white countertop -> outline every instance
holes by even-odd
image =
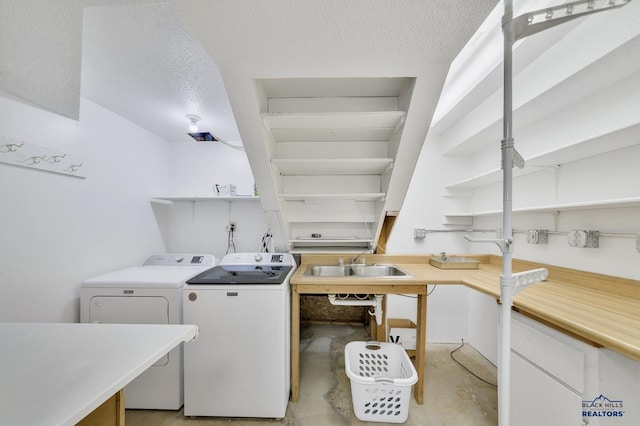
[[[198,328],[194,325],[145,325],[60,323],[48,324],[26,323],[0,323],[0,340],[2,344],[0,351],[0,424],[13,425],[72,425],[78,422],[180,343],[191,341],[197,336]]]

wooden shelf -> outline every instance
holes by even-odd
[[[542,213],[550,213],[562,211],[581,210],[587,210],[609,208],[615,208],[636,207],[640,206],[640,197],[603,200],[578,202],[559,204],[546,205],[517,208],[513,208],[513,214]],[[502,210],[493,210],[489,211],[470,212],[458,213],[450,213],[444,215],[447,217],[471,217],[494,216],[502,214]]]
[[[271,159],[272,164],[276,166],[281,175],[380,175],[393,166],[393,159],[389,158],[342,158],[340,159]]]
[[[189,196],[170,196],[166,197],[156,197],[151,199],[152,202],[182,202],[189,201],[193,202],[202,201],[255,201],[260,200],[260,196],[213,196],[209,197]]]

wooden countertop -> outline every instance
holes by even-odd
[[[517,272],[543,267],[549,269],[549,279],[545,282],[537,283],[523,290],[514,297],[513,308],[518,311],[557,329],[594,345],[608,348],[640,362],[640,282],[632,280],[514,259],[512,271]],[[501,257],[491,255],[464,255],[476,258],[481,262],[477,270],[442,270],[429,264],[429,256],[367,255],[367,263],[387,263],[396,265],[410,274],[411,278],[382,278],[385,285],[412,286],[430,284],[462,284],[499,299],[500,294],[499,279],[501,272]],[[339,285],[346,286],[370,285],[373,278],[349,277],[345,278],[307,277],[303,276],[307,263],[324,264],[337,264],[338,255],[303,256],[302,264],[291,279],[291,285],[301,286],[310,292],[313,286],[323,287]]]

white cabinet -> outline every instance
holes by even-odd
[[[496,300],[495,296],[488,295],[479,291],[469,288],[468,305],[468,340],[470,344],[484,356],[488,360],[496,366],[498,355],[497,351],[498,343],[498,322],[500,307]]]
[[[581,396],[547,373],[529,360],[513,352],[511,358],[512,382],[511,407],[511,424],[519,426],[567,426],[571,425],[578,426],[582,424],[581,408]]]
[[[606,403],[605,398],[611,401],[611,415],[600,419],[589,418],[589,426],[635,426],[640,425],[640,362],[631,359],[611,350],[602,348],[598,350],[599,356],[599,386],[597,394],[587,398],[592,401],[602,395],[600,399]]]
[[[597,348],[514,312],[512,318],[511,379],[511,424],[518,426],[538,425],[553,426],[583,425],[596,426],[636,426],[640,423],[640,363],[606,348]]]
[[[511,424],[519,426],[537,425],[554,426],[583,425],[582,400],[592,399],[598,388],[598,352],[596,348],[516,313],[512,313],[511,374]],[[590,422],[592,426],[598,423]]]

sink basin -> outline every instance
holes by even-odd
[[[350,266],[346,265],[310,265],[307,269],[304,274],[306,276],[331,277],[339,277],[348,276],[352,274]]]
[[[356,276],[376,277],[395,276],[405,276],[408,274],[395,266],[391,265],[355,265],[351,267],[352,274]]]
[[[462,257],[456,256],[449,256],[445,258],[442,257],[430,258],[430,264],[441,269],[478,269],[479,261],[475,259],[471,258]]]
[[[309,265],[304,273],[304,276],[325,277],[344,277],[348,276],[359,277],[397,277],[410,276],[408,274],[399,268],[393,265],[380,265],[377,264],[373,265]]]

